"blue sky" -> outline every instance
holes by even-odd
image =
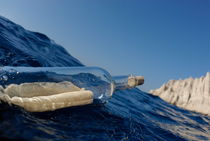
[[[5,17],[21,25],[27,29],[40,32],[47,35],[56,42],[64,47],[74,56],[80,60],[85,64],[91,66],[99,66],[106,69],[114,75],[129,74],[141,75],[145,76],[145,85],[140,88],[147,90],[157,88],[170,79],[177,79],[191,77],[200,77],[210,70],[210,4],[210,0],[38,0],[34,1],[22,0],[2,0],[0,3],[0,14]]]

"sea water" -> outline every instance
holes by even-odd
[[[191,140],[210,140],[210,117],[178,108],[165,102],[158,97],[153,96],[136,88],[133,89],[115,92],[111,100],[104,105],[93,105],[69,108],[67,108],[51,112],[37,113],[33,113],[27,112],[19,107],[11,106],[6,103],[1,103],[0,108],[0,139],[3,140],[9,139],[24,140],[47,140],[45,141],[58,140],[67,141],[71,140],[75,141],[88,140],[112,141],[117,140],[122,141],[129,140],[133,141],[138,140],[166,141]],[[1,66],[31,66],[36,67],[49,66],[81,66],[83,65],[76,59],[67,53],[64,48],[56,44],[45,35],[39,33],[26,30],[20,26],[0,16],[0,62]]]

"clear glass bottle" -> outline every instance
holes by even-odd
[[[5,88],[12,84],[20,85],[26,83],[40,83],[38,82],[62,83],[66,86],[64,82],[70,82],[76,86],[80,88],[83,88],[87,90],[91,90],[93,92],[94,96],[94,100],[102,102],[106,102],[112,95],[114,91],[119,90],[125,89],[132,88],[138,85],[142,85],[144,82],[144,78],[141,76],[134,76],[130,75],[126,76],[119,76],[113,77],[105,70],[101,68],[97,67],[12,67],[6,66],[1,68],[0,69],[0,85],[4,88]],[[28,88],[28,93],[33,91],[32,90]],[[24,91],[26,91],[25,88]]]

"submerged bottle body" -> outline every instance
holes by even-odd
[[[114,90],[114,83],[112,79],[110,74],[104,70],[100,68],[94,67],[3,67],[0,71],[1,76],[0,77],[0,84],[5,88],[12,84],[20,85],[26,83],[40,83],[57,83],[61,84],[64,82],[69,82],[78,87],[81,88],[92,91],[94,95],[94,99],[99,99],[97,100],[105,101],[110,98]],[[65,85],[68,83],[64,83]]]
[[[0,85],[4,88],[14,86],[20,86],[16,90],[11,92],[12,93],[18,92],[22,94],[23,97],[30,93],[38,95],[42,95],[42,91],[40,89],[44,90],[43,93],[51,92],[52,93],[56,93],[70,91],[76,87],[92,91],[94,100],[97,100],[101,102],[106,102],[112,95],[115,90],[131,88],[139,84],[134,77],[129,76],[113,77],[105,70],[101,68],[95,67],[2,67],[0,70]]]

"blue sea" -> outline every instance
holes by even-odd
[[[195,141],[202,140],[210,140],[210,117],[197,113],[188,111],[169,104],[159,98],[148,93],[144,92],[137,88],[120,91],[114,93],[112,99],[107,103],[103,105],[90,105],[78,107],[74,107],[57,110],[52,112],[36,113],[31,113],[15,106],[11,106],[6,103],[0,103],[0,141],[12,140],[49,141],[132,141],[180,141],[191,140]],[[66,66],[85,66],[79,60],[73,57],[61,46],[57,44],[42,33],[34,32],[29,31],[7,19],[0,16],[0,63],[1,67],[6,66],[24,66],[43,67]]]

